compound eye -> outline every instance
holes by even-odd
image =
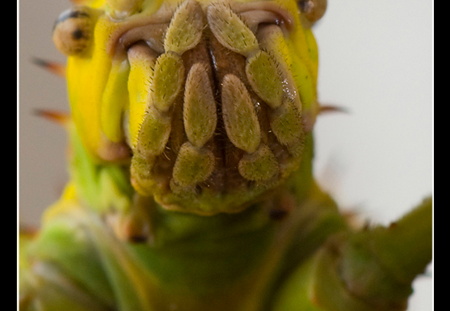
[[[302,13],[311,24],[313,24],[321,18],[325,13],[327,6],[327,0],[301,0],[297,2],[300,9]]]
[[[53,31],[53,41],[59,51],[68,56],[79,55],[83,54],[88,48],[91,42],[93,25],[93,18],[89,8],[83,7],[74,7],[62,13],[55,23]]]

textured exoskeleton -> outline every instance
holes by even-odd
[[[80,0],[58,18],[52,35],[57,48],[68,57],[66,73],[71,114],[64,122],[69,134],[71,178],[60,200],[47,210],[41,231],[34,237],[23,235],[21,259],[21,310],[50,310],[190,311],[215,310],[254,311],[335,310],[340,311],[405,310],[412,282],[431,260],[431,199],[426,199],[407,215],[389,227],[353,228],[341,214],[332,198],[321,190],[312,176],[314,122],[321,108],[317,98],[318,53],[311,27],[325,12],[326,0],[260,0]]]

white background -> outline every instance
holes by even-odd
[[[316,175],[325,188],[332,193],[344,208],[354,210],[372,222],[386,224],[399,217],[432,191],[433,177],[432,151],[433,147],[432,127],[433,105],[432,49],[433,43],[433,1],[418,0],[329,0],[328,10],[323,20],[316,27],[315,31],[320,50],[319,98],[322,103],[340,106],[349,110],[347,114],[336,113],[320,116],[316,128]],[[50,39],[53,23],[58,14],[70,6],[69,2],[50,0],[21,0],[19,4],[19,84],[19,202],[21,223],[37,225],[42,210],[57,199],[67,179],[65,164],[66,143],[64,129],[34,115],[34,109],[53,109],[68,112],[64,80],[48,73],[31,63],[33,56],[64,63],[64,57],[57,52]],[[420,277],[415,284],[416,293],[411,299],[409,311],[432,311],[432,277]],[[427,273],[433,273],[430,266]]]
[[[413,0],[329,0],[328,10],[315,32],[320,50],[319,93],[321,102],[348,108],[349,114],[331,114],[320,117],[316,129],[316,175],[322,183],[337,199],[342,206],[356,211],[375,222],[386,224],[399,217],[423,198],[432,193],[433,176],[432,151],[433,76],[432,67],[432,19],[433,1]],[[409,311],[432,311],[432,277],[420,277],[415,284],[416,295],[411,298]],[[428,274],[433,273],[430,265]]]

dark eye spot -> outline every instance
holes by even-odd
[[[91,44],[91,40],[94,22],[95,18],[95,14],[89,14],[93,11],[86,7],[75,7],[62,13],[56,22],[53,31],[53,40],[57,48],[63,53],[67,55],[80,55],[84,53]]]
[[[82,30],[80,29],[76,29],[76,30],[72,32],[72,38],[75,40],[79,40],[84,38],[85,36]]]

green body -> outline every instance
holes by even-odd
[[[67,188],[63,198],[48,210],[43,228],[35,240],[24,243],[21,283],[21,310],[283,310],[405,310],[413,279],[423,271],[431,257],[431,201],[427,200],[408,216],[389,228],[379,227],[359,232],[352,230],[332,199],[320,190],[311,178],[310,164],[290,180],[287,185],[239,214],[220,214],[208,217],[165,210],[150,198],[137,198],[132,211],[109,213],[106,217],[91,210],[78,201],[71,185]],[[88,174],[96,174],[96,179],[112,177],[115,172],[109,168],[92,165],[86,153],[80,147],[72,162],[91,165],[85,168]],[[343,284],[340,278],[341,269],[355,270],[354,275],[349,272],[349,285],[356,281],[358,291]],[[117,202],[121,199],[116,188],[111,194]],[[309,180],[308,184],[303,183],[299,187],[299,180]]]

